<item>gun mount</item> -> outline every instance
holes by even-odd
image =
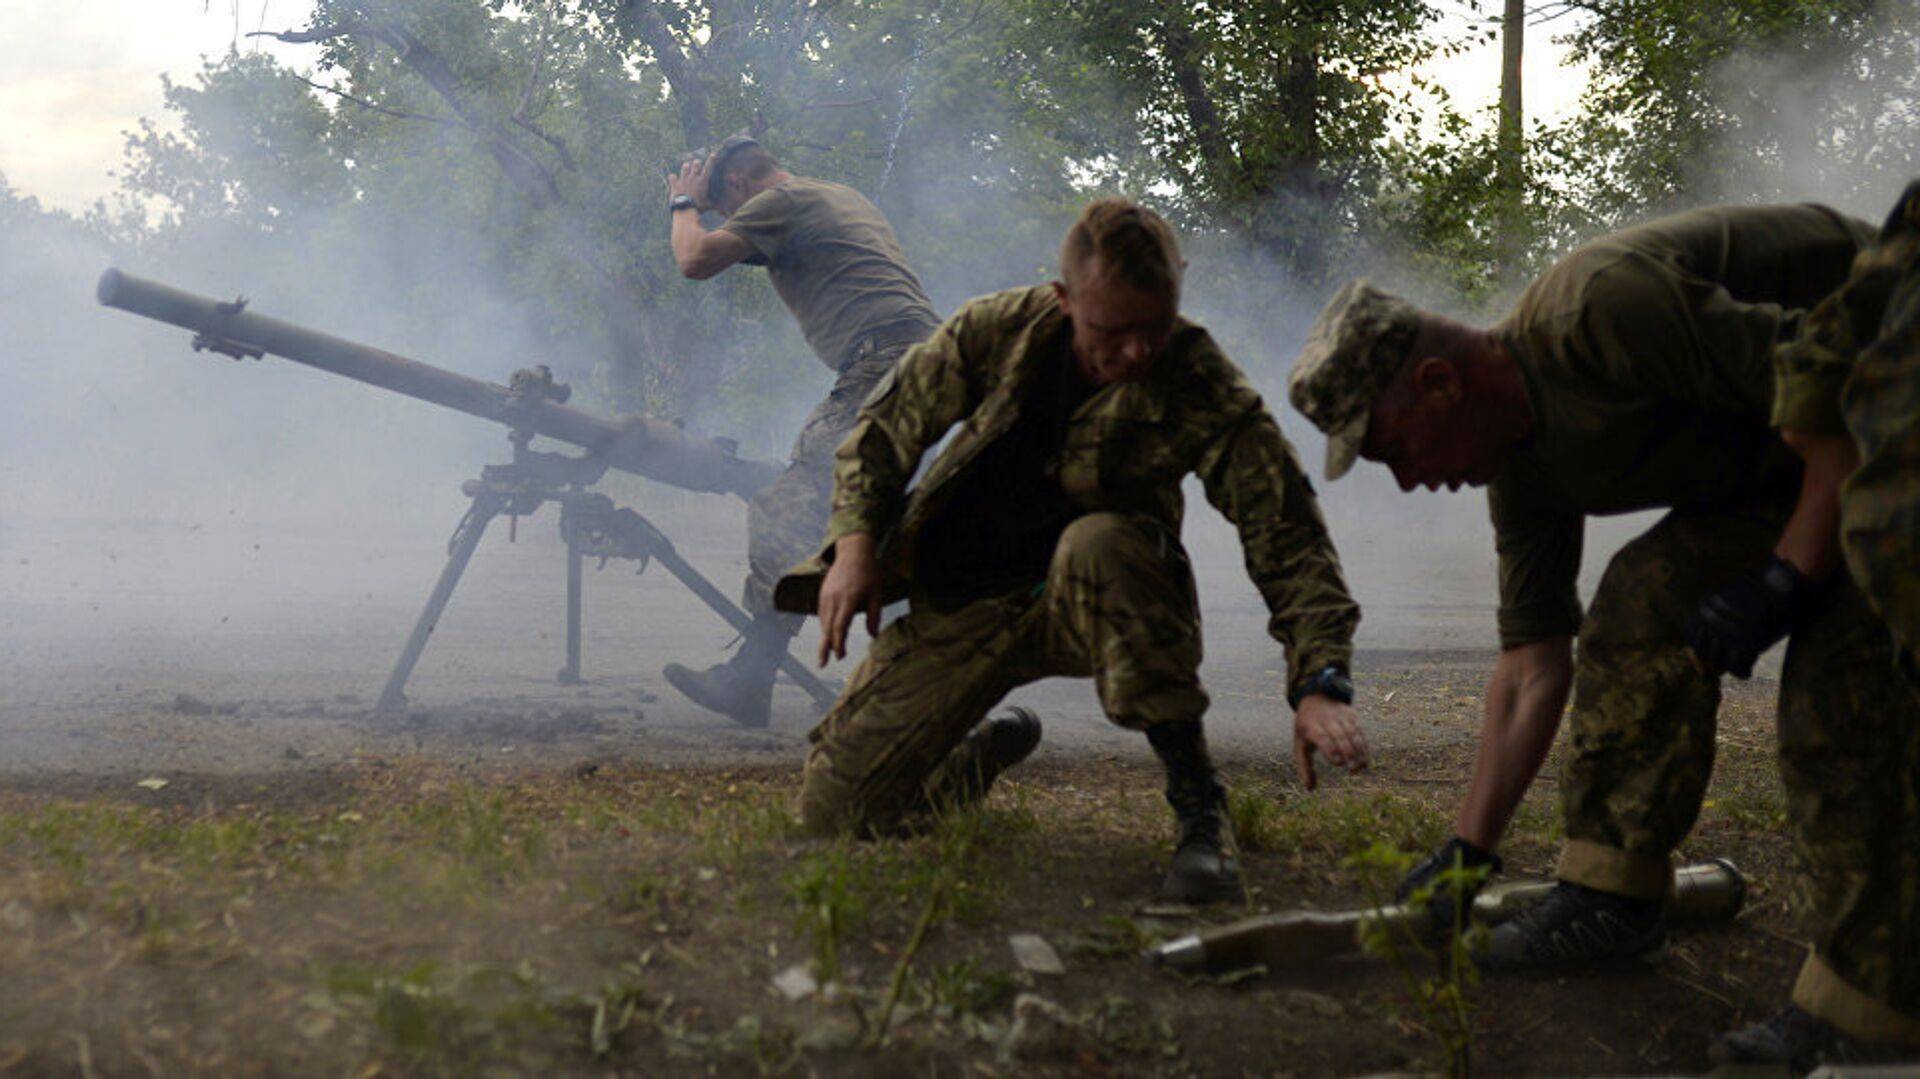
[[[246,300],[217,301],[109,269],[101,276],[96,293],[103,304],[194,331],[193,347],[245,360],[271,354],[508,426],[512,462],[484,467],[479,478],[461,486],[471,502],[448,543],[448,559],[380,695],[376,711],[405,708],[404,686],[490,522],[504,513],[514,523],[552,501],[561,507],[560,531],[567,548],[567,660],[557,676],[564,685],[581,682],[582,560],[618,558],[637,562],[641,571],[656,561],[733,628],[745,633],[752,619],[678,554],[664,533],[642,515],[588,489],[612,467],[690,491],[733,494],[748,500],[781,473],[778,464],[738,457],[732,441],[687,434],[676,424],[636,415],[608,418],[566,405],[572,390],[542,365],[515,372],[504,387],[246,311]],[[778,668],[822,706],[831,703],[834,693],[789,653]],[[583,449],[581,456],[531,450],[534,437],[545,436]]]

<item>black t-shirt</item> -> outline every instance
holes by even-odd
[[[1032,587],[1043,581],[1062,532],[1083,510],[1069,498],[1058,479],[1058,465],[1070,417],[1098,388],[1083,377],[1067,348],[1060,348],[1056,357],[1036,371],[1033,385],[1024,392],[1020,413],[1010,428],[983,449],[955,480],[953,494],[922,531],[913,578],[922,596],[937,607],[952,608],[977,599]]]

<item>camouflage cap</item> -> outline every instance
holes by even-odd
[[[1294,406],[1328,436],[1325,477],[1336,480],[1351,468],[1366,433],[1370,408],[1407,359],[1420,323],[1420,312],[1412,304],[1382,291],[1362,279],[1345,285],[1320,313],[1289,375],[1289,395]]]

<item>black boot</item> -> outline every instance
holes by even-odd
[[[1782,1011],[1764,1021],[1721,1035],[1709,1048],[1709,1061],[1722,1066],[1781,1066],[1799,1075],[1822,1065],[1920,1063],[1920,1048],[1861,1042],[1844,1033],[1825,1020],[1791,1004]]]
[[[1485,949],[1475,960],[1485,970],[1512,970],[1583,963],[1639,955],[1665,943],[1660,901],[1635,898],[1561,881],[1542,899],[1492,930]]]
[[[1024,707],[1009,707],[1003,713],[976,726],[942,766],[940,775],[928,786],[927,798],[931,809],[946,810],[969,806],[982,800],[998,776],[1032,754],[1042,738],[1042,726],[1036,714]]]
[[[745,728],[766,728],[770,722],[771,695],[777,667],[793,634],[790,618],[762,616],[743,637],[739,650],[728,660],[700,672],[676,663],[665,666],[663,676],[676,690],[703,707],[727,716]]]
[[[1180,827],[1180,838],[1168,872],[1161,885],[1160,899],[1196,905],[1240,900],[1244,893],[1226,816],[1226,791],[1217,780],[1199,720],[1157,724],[1148,728],[1148,739],[1167,772],[1166,798],[1174,810]]]

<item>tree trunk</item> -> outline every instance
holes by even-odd
[[[1317,280],[1326,270],[1326,236],[1325,193],[1321,175],[1321,152],[1318,123],[1320,56],[1316,48],[1300,47],[1285,54],[1280,75],[1281,107],[1290,148],[1280,181],[1287,211],[1279,225],[1288,232],[1285,242],[1294,271],[1305,280]],[[1317,39],[1317,25],[1309,33]]]
[[[1497,211],[1497,271],[1504,275],[1511,273],[1524,247],[1525,150],[1523,129],[1522,64],[1526,14],[1524,0],[1505,0],[1502,28],[1502,61],[1496,149],[1496,193],[1500,201]]]

